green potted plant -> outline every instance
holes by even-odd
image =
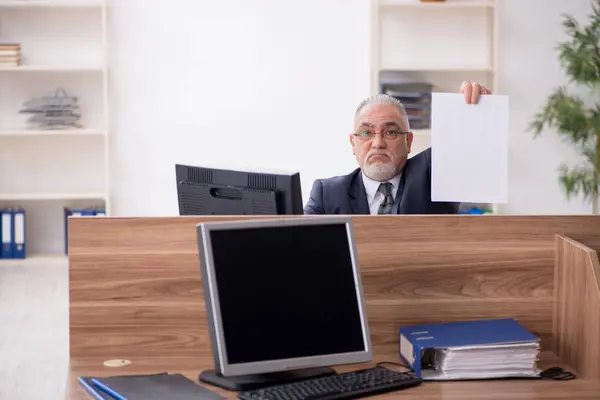
[[[583,157],[581,165],[569,166],[563,163],[559,168],[559,181],[568,199],[581,194],[585,201],[592,204],[592,212],[597,215],[600,183],[600,27],[600,0],[592,0],[592,11],[586,26],[582,26],[572,15],[563,15],[564,19],[563,25],[569,39],[558,45],[559,60],[568,77],[568,84],[584,86],[596,102],[569,93],[566,85],[555,88],[541,109],[530,124],[529,129],[537,137],[546,128],[555,128],[560,136],[578,150]]]

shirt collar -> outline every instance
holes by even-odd
[[[379,187],[382,182],[377,181],[373,180],[366,176],[363,171],[362,178],[368,200],[371,201],[374,197],[378,191]],[[395,199],[396,194],[399,184],[401,176],[401,173],[384,182],[390,182],[392,185],[392,195]]]

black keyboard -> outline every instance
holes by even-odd
[[[348,372],[317,378],[305,380],[253,390],[238,392],[238,398],[245,400],[272,400],[331,399],[352,399],[361,398],[377,394],[399,390],[419,385],[423,381],[412,372],[397,372],[381,367],[374,367],[356,371]]]

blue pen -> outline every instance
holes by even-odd
[[[106,400],[106,397],[101,395],[99,392],[82,377],[79,377],[78,380],[83,387],[84,387],[87,392],[97,400]]]
[[[96,386],[110,395],[114,397],[118,400],[128,400],[127,398],[121,395],[95,378],[90,379]]]

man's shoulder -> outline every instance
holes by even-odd
[[[328,189],[340,187],[347,187],[350,183],[357,175],[360,171],[360,167],[348,174],[332,176],[333,177],[317,179],[317,180],[323,187]]]
[[[412,167],[419,168],[425,168],[429,169],[431,165],[431,148],[428,148],[410,158],[407,162]]]

